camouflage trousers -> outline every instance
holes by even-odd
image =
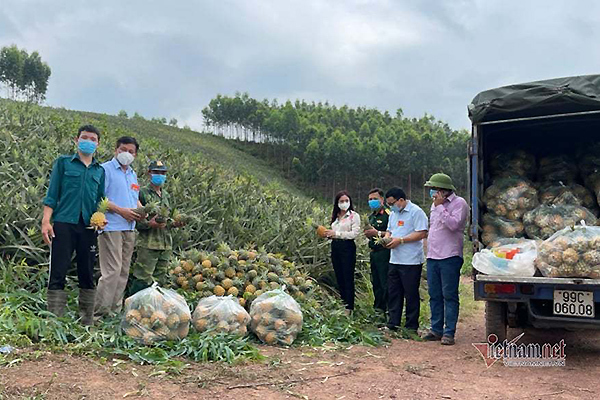
[[[168,266],[172,251],[171,249],[165,250],[156,250],[144,248],[137,248],[137,258],[131,269],[131,281],[129,287],[129,296],[145,288],[150,286],[153,282],[157,282],[161,287],[166,285],[168,277]]]

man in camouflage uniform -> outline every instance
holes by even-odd
[[[151,218],[138,222],[136,227],[139,233],[137,241],[137,259],[132,269],[132,278],[129,291],[131,295],[150,286],[155,280],[160,286],[166,283],[168,265],[172,252],[172,238],[165,222],[160,223],[156,221],[156,215]],[[160,161],[154,161],[149,165],[148,172],[151,181],[148,186],[141,189],[139,199],[144,207],[149,203],[156,203],[160,206],[170,210],[170,196],[163,187],[166,180],[167,167]]]
[[[390,256],[390,250],[375,242],[376,238],[384,236],[387,228],[390,211],[385,205],[384,198],[384,192],[378,188],[373,188],[369,194],[369,206],[372,212],[369,216],[369,229],[365,230],[365,234],[369,239],[371,271],[371,277],[375,299],[374,304],[375,308],[385,313],[387,310],[387,303],[388,299],[387,290],[387,279]]]

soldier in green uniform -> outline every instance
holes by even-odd
[[[137,258],[132,270],[132,280],[130,284],[129,294],[131,295],[150,286],[155,281],[162,285],[166,284],[167,270],[169,260],[172,254],[172,238],[166,223],[158,223],[155,215],[150,220],[146,219],[137,223],[136,227],[139,233],[137,241]],[[150,185],[141,189],[139,197],[141,204],[145,206],[149,203],[157,203],[162,207],[170,209],[170,196],[163,187],[166,180],[167,167],[160,161],[154,161],[149,165],[148,172],[150,179]]]
[[[390,250],[380,244],[376,244],[375,239],[384,236],[387,228],[390,211],[385,205],[384,198],[384,192],[378,188],[374,188],[369,192],[368,203],[372,212],[369,216],[369,228],[364,231],[369,240],[371,271],[371,277],[375,299],[374,304],[375,308],[385,313],[387,310],[387,303],[388,299],[387,290],[387,282],[388,268],[390,257]]]

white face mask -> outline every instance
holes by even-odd
[[[116,157],[117,160],[121,165],[126,166],[130,165],[133,162],[135,157],[130,153],[128,152],[120,152]]]
[[[350,206],[350,202],[338,202],[338,206],[341,210],[346,211],[348,210]]]

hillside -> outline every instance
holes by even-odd
[[[238,149],[225,139],[213,135],[185,129],[178,128],[144,119],[132,117],[126,118],[110,115],[91,112],[41,107],[47,111],[83,121],[88,121],[93,124],[112,131],[122,130],[127,131],[135,137],[141,138],[142,143],[148,139],[156,139],[166,147],[199,154],[203,160],[210,164],[239,173],[245,174],[255,177],[262,185],[274,185],[295,195],[306,198],[303,192],[286,179],[282,175],[277,169],[272,167],[266,162],[244,151]]]
[[[195,216],[196,222],[176,233],[175,242],[180,250],[197,247],[213,251],[220,242],[226,242],[235,248],[251,246],[264,248],[275,253],[282,253],[294,260],[311,266],[317,277],[327,264],[327,244],[317,239],[309,222],[326,220],[327,210],[306,196],[261,161],[229,146],[225,140],[215,137],[139,119],[129,119],[93,113],[34,106],[2,100],[0,104],[0,150],[5,158],[0,165],[0,176],[4,177],[4,189],[0,194],[0,226],[4,227],[0,232],[0,252],[5,258],[26,259],[28,263],[47,263],[47,247],[42,244],[39,226],[41,215],[41,200],[45,192],[52,161],[60,154],[71,153],[74,149],[73,138],[79,126],[85,123],[95,124],[103,133],[100,149],[97,155],[101,161],[111,159],[116,138],[123,135],[136,136],[141,144],[141,150],[134,166],[140,176],[141,185],[148,182],[142,171],[151,159],[162,159],[170,166],[170,176],[166,187],[172,194],[175,208]]]

